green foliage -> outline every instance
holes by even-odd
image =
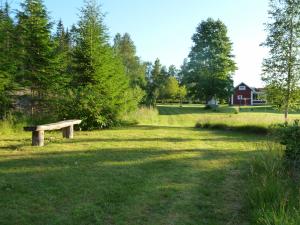
[[[181,88],[178,80],[179,78],[179,72],[173,64],[168,69],[164,66],[162,66],[159,59],[156,59],[153,65],[148,63],[148,67],[146,71],[147,77],[147,88],[146,90],[147,94],[146,101],[147,105],[155,106],[157,101],[160,100],[161,102],[174,101],[179,99],[179,102],[182,102],[186,95],[186,89],[183,85]]]
[[[161,81],[161,71],[162,67],[159,59],[156,59],[154,63],[154,65],[150,64],[148,66],[148,71],[149,77],[148,75],[147,90],[147,95],[146,104],[151,106],[155,106],[158,98],[159,96],[159,90],[162,84],[163,84]]]
[[[187,95],[187,90],[185,85],[181,86],[180,86],[178,90],[178,93],[177,94],[180,101],[180,105],[182,106],[183,101]]]
[[[60,73],[56,69],[57,64],[54,46],[51,35],[52,24],[49,20],[48,14],[42,0],[25,0],[21,5],[22,10],[17,12],[17,24],[16,28],[18,33],[17,40],[17,47],[18,55],[17,59],[18,63],[17,68],[17,79],[18,85],[26,92],[31,94],[27,97],[30,102],[31,114],[34,117],[48,114],[47,112],[51,111],[50,104],[45,104],[48,99],[56,94],[55,88],[61,83]]]
[[[175,65],[170,65],[168,69],[168,76],[172,77],[176,77],[174,78],[178,79],[178,75],[179,71],[177,69]]]
[[[290,176],[291,172],[285,166],[283,153],[284,151],[281,146],[272,144],[271,143],[266,146],[266,149],[256,154],[256,156],[251,159],[246,186],[245,197],[247,201],[247,211],[251,219],[251,224],[266,225],[295,225],[300,223],[300,207],[299,203],[300,198],[299,194],[298,185]]]
[[[93,0],[85,2],[85,6],[81,10],[80,20],[75,31],[75,47],[73,51],[72,64],[73,76],[72,85],[74,90],[70,100],[66,100],[64,117],[71,118],[83,118],[82,129],[91,129],[107,127],[111,126],[119,120],[122,114],[128,110],[136,107],[140,97],[134,99],[128,83],[128,77],[126,77],[124,68],[118,57],[114,53],[108,42],[108,37],[105,26],[103,23],[103,16],[98,5]]]
[[[287,123],[277,125],[273,127],[275,135],[279,140],[282,145],[286,146],[285,153],[285,155],[286,159],[290,160],[296,163],[298,163],[300,159],[300,127],[299,120],[295,120],[294,123],[290,124],[286,122]]]
[[[164,87],[163,85],[160,91],[160,98],[165,99],[174,99],[178,96],[179,90],[179,84],[176,78],[174,77],[168,77],[165,82],[165,83]]]
[[[299,86],[300,78],[300,59],[299,55],[300,45],[300,0],[270,0],[270,6],[269,15],[271,20],[267,25],[268,37],[263,45],[269,48],[269,57],[264,60],[263,67],[263,72],[262,79],[267,83],[267,93],[269,101],[284,109],[285,111],[285,117],[287,120],[289,109],[294,107],[299,102],[300,90]]]
[[[221,99],[219,100],[226,99],[230,96],[233,86],[232,75],[237,68],[235,62],[233,61],[232,48],[232,44],[227,35],[227,29],[223,22],[219,20],[214,20],[210,18],[206,21],[201,22],[192,38],[194,45],[189,55],[189,61],[183,66],[184,74],[183,80],[189,90],[190,94],[196,99],[200,99],[208,102],[211,98]]]
[[[60,19],[57,25],[56,32],[53,38],[54,42],[54,49],[55,59],[54,63],[55,71],[58,74],[55,89],[65,89],[70,84],[71,80],[71,66],[72,60],[71,55],[72,51],[71,40],[71,35],[67,28],[65,29],[62,21]]]
[[[136,88],[136,87],[145,88],[146,84],[146,80],[145,75],[146,71],[146,66],[145,64],[141,62],[140,58],[136,55],[136,48],[133,41],[128,33],[123,34],[125,35],[118,34],[115,36],[113,49],[119,57],[120,57],[125,68],[126,75],[129,77],[130,85],[131,87]]]
[[[15,26],[11,17],[10,16],[10,9],[8,4],[6,3],[4,7],[0,7],[0,119],[4,117],[6,113],[10,110],[11,106],[12,97],[11,97],[14,84],[15,74],[16,70],[15,55],[15,47],[14,40],[15,30]]]

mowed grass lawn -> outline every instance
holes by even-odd
[[[132,127],[90,132],[75,132],[75,140],[63,140],[59,132],[46,132],[46,146],[42,148],[30,147],[31,133],[1,134],[0,145],[0,224],[44,224],[64,224],[143,225],[165,225],[169,224],[184,225],[196,225],[248,224],[242,196],[245,179],[244,173],[248,161],[255,152],[267,139],[263,136],[220,131],[201,130],[193,128],[195,123],[194,119],[198,118],[197,109],[176,107],[166,108],[160,107],[156,120],[160,123],[142,121],[142,125]]]

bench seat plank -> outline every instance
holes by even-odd
[[[33,126],[24,127],[24,130],[27,131],[41,131],[58,130],[67,127],[77,124],[80,124],[81,122],[81,120],[65,120],[67,121],[63,121],[55,123],[47,124],[43,125]]]

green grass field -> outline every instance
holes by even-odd
[[[212,131],[193,128],[196,122],[206,116],[227,116],[220,113],[204,113],[202,109],[192,106],[181,108],[174,106],[162,106],[158,108],[159,115],[155,112],[140,111],[135,117],[141,121],[139,126],[91,132],[75,132],[75,140],[63,140],[58,132],[46,133],[46,146],[42,148],[30,147],[31,134],[22,132],[2,134],[0,141],[0,224],[44,224],[61,224],[146,225],[196,225],[249,224],[242,195],[245,183],[244,171],[249,160],[266,141],[266,137],[222,131]],[[280,119],[282,115],[269,113],[272,117]],[[250,112],[255,117],[263,114]],[[242,113],[231,116],[242,116]]]
[[[187,105],[181,108],[177,105],[162,105],[158,107],[157,113],[151,111],[145,110],[141,110],[133,117],[138,119],[141,125],[173,126],[186,127],[194,127],[197,122],[208,122],[213,124],[224,123],[233,126],[252,125],[256,125],[260,126],[267,127],[272,124],[277,123],[284,123],[284,118],[283,113],[278,112],[274,110],[269,107],[242,107],[239,113],[235,114],[233,109],[238,107],[233,107],[221,106],[219,110],[215,112],[211,110],[205,110],[204,106],[198,105]],[[300,119],[300,113],[292,113],[288,116],[290,120]]]

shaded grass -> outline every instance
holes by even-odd
[[[239,132],[247,133],[260,134],[268,134],[269,132],[269,128],[264,126],[256,125],[239,125],[233,126],[229,124],[225,123],[220,123],[202,122],[197,122],[195,126],[197,128],[211,129],[222,130],[232,131]]]

